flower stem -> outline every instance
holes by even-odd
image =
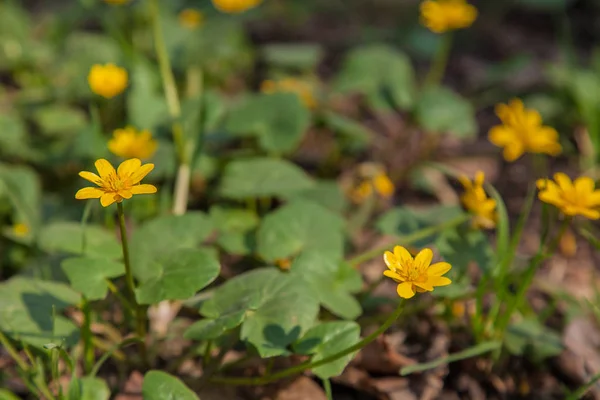
[[[452,33],[447,33],[441,37],[441,42],[437,50],[428,73],[425,79],[424,84],[425,87],[438,85],[443,78],[448,61],[450,52],[452,45]]]
[[[435,226],[425,228],[408,235],[402,237],[398,237],[393,243],[382,246],[369,250],[354,257],[347,261],[351,266],[357,266],[362,263],[382,254],[385,251],[393,247],[396,242],[403,245],[409,245],[419,240],[424,239],[436,233],[453,227],[467,221],[471,217],[467,214],[461,214],[461,215],[449,221]]]
[[[146,320],[143,307],[137,303],[135,292],[135,285],[131,267],[128,243],[123,207],[121,202],[117,203],[119,223],[125,268],[125,277],[130,297],[130,301],[135,310],[136,320],[136,332],[141,340],[139,347],[141,356],[144,363],[147,361],[147,355],[145,343],[146,331]]]
[[[330,356],[317,361],[308,361],[298,365],[289,368],[274,374],[268,375],[262,377],[246,378],[231,378],[215,376],[210,379],[211,382],[233,385],[261,385],[279,380],[286,377],[297,374],[309,369],[313,369],[320,366],[328,364],[345,356],[353,353],[361,349],[376,339],[390,327],[398,318],[403,311],[404,301],[400,301],[396,309],[382,325],[374,332],[355,344]]]
[[[91,306],[85,295],[82,300],[82,306],[81,308],[83,313],[82,336],[84,347],[84,369],[85,373],[89,373],[94,363],[94,347],[92,342],[91,321]]]

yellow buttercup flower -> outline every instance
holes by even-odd
[[[147,174],[153,170],[154,164],[147,163],[143,165],[139,159],[135,158],[124,161],[120,164],[117,170],[106,159],[99,159],[94,163],[99,175],[85,171],[80,172],[79,176],[99,186],[100,187],[87,187],[79,190],[74,197],[77,199],[94,199],[99,198],[102,206],[106,207],[115,202],[121,202],[125,199],[129,199],[136,194],[149,194],[156,193],[157,189],[155,186],[148,184],[140,184],[140,182]]]
[[[426,248],[422,250],[413,258],[406,248],[399,246],[394,246],[393,253],[387,250],[384,254],[384,260],[389,270],[384,271],[384,275],[392,279],[398,283],[397,290],[398,295],[403,298],[410,298],[414,296],[416,292],[424,292],[433,291],[434,287],[450,285],[451,281],[449,278],[442,276],[451,269],[451,265],[446,262],[439,262],[432,265],[433,253],[431,249]]]
[[[461,197],[461,201],[464,207],[474,216],[472,221],[473,227],[480,228],[490,229],[495,227],[497,219],[496,207],[497,205],[494,199],[488,198],[483,186],[485,178],[484,172],[478,170],[472,183],[465,175],[458,178],[465,190],[464,194]]]
[[[477,16],[477,9],[473,6],[464,0],[427,0],[420,4],[421,20],[422,24],[435,33],[443,33],[451,30],[462,29],[471,26]]]
[[[394,194],[395,190],[395,186],[391,179],[383,172],[376,175],[372,180],[373,186],[376,192],[381,196],[385,198],[389,198]]]
[[[489,132],[489,140],[497,146],[504,148],[503,155],[506,161],[512,162],[519,158],[524,152],[535,153],[541,153],[555,156],[561,153],[562,148],[558,141],[558,133],[554,128],[542,125],[542,119],[540,115],[536,110],[525,108],[523,102],[518,99],[512,99],[509,104],[500,104],[496,106],[496,114],[503,123],[493,127]]]
[[[314,94],[313,86],[309,83],[295,78],[286,78],[279,80],[266,80],[261,83],[261,91],[264,93],[287,92],[293,93],[297,95],[306,107],[312,109],[316,108],[317,104]]]
[[[226,13],[240,13],[255,7],[260,4],[263,0],[212,0],[213,5],[219,10]]]
[[[584,176],[578,178],[573,181],[565,174],[561,172],[554,174],[554,181],[547,179],[538,179],[537,186],[540,191],[538,195],[539,199],[544,202],[555,206],[564,214],[568,216],[575,216],[580,215],[586,218],[595,220],[600,219],[600,189],[595,189],[595,183],[592,178]]]
[[[157,143],[152,137],[151,133],[147,130],[137,131],[134,127],[128,126],[126,128],[120,129],[116,129],[113,133],[113,138],[108,143],[108,147],[111,152],[116,155],[125,158],[134,158],[147,159],[153,156],[157,148]]]
[[[360,164],[358,171],[359,179],[358,184],[350,193],[350,198],[356,203],[362,203],[375,192],[384,199],[390,198],[395,193],[395,185],[386,173],[383,165],[371,162]]]
[[[183,9],[179,14],[179,21],[180,25],[186,28],[191,30],[195,29],[201,25],[204,20],[204,15],[200,11],[193,9]]]
[[[111,98],[123,92],[127,86],[128,82],[128,75],[126,70],[111,63],[108,63],[103,65],[97,64],[93,65],[88,76],[88,82],[92,92],[106,98]]]
[[[22,223],[18,223],[14,225],[13,224],[12,230],[14,235],[18,237],[24,237],[28,235],[30,231],[29,226],[26,224]]]

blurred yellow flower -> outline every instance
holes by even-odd
[[[24,237],[28,235],[30,231],[30,230],[28,225],[23,223],[16,223],[12,228],[13,234],[18,237]]]
[[[395,193],[395,185],[386,173],[383,165],[376,163],[367,162],[360,165],[358,169],[358,174],[359,178],[358,185],[353,188],[350,192],[350,198],[356,203],[362,203],[374,193],[386,199],[390,198]]]
[[[384,254],[384,260],[388,268],[384,273],[385,276],[391,278],[398,283],[397,290],[398,295],[403,298],[410,298],[414,296],[416,292],[422,292],[433,291],[434,287],[450,285],[451,281],[448,277],[441,276],[451,269],[451,265],[446,262],[439,262],[432,265],[433,253],[431,249],[426,248],[422,250],[413,258],[406,248],[399,246],[394,246],[393,253],[387,250]]]
[[[126,70],[111,63],[108,63],[103,65],[97,64],[93,65],[88,76],[88,82],[91,89],[95,94],[102,96],[106,98],[111,98],[123,92],[127,86],[128,82],[128,75]]]
[[[391,180],[386,174],[382,172],[375,176],[372,181],[375,191],[381,196],[385,198],[389,198],[394,194],[395,190],[395,185]]]
[[[498,104],[496,107],[496,114],[503,123],[493,127],[489,132],[489,140],[495,145],[504,148],[503,155],[506,161],[512,162],[519,158],[524,152],[549,154],[555,156],[561,153],[562,148],[558,141],[558,133],[554,128],[542,125],[542,119],[540,115],[536,110],[525,108],[523,102],[519,99],[512,99],[509,104]]]
[[[255,7],[260,4],[263,0],[212,0],[213,5],[219,10],[226,13],[240,13]]]
[[[472,25],[476,18],[478,13],[476,8],[464,0],[427,0],[420,4],[421,19],[421,23],[434,33],[443,33],[452,30],[466,28]]]
[[[350,197],[352,201],[359,204],[364,202],[368,198],[372,195],[373,191],[373,187],[370,181],[363,181],[356,187],[350,192]]]
[[[458,178],[465,190],[464,194],[461,197],[461,201],[464,207],[474,216],[472,221],[473,227],[488,229],[495,227],[497,219],[496,207],[497,205],[494,199],[488,198],[483,186],[485,178],[484,172],[478,170],[472,183],[465,175]]]
[[[276,266],[282,270],[285,271],[289,270],[291,267],[292,263],[290,259],[277,259],[275,262]]]
[[[103,207],[106,207],[115,202],[122,202],[123,199],[129,199],[136,194],[147,194],[156,193],[157,189],[155,186],[148,184],[140,184],[140,181],[154,168],[154,164],[147,163],[143,165],[139,159],[134,158],[125,161],[120,164],[117,170],[106,159],[98,159],[95,163],[99,176],[91,172],[83,171],[79,173],[79,176],[99,186],[98,188],[94,187],[88,187],[80,189],[75,196],[76,199],[94,199],[99,198]]]
[[[179,14],[179,21],[180,25],[186,28],[191,30],[195,29],[201,25],[204,20],[204,16],[202,12],[194,9],[183,9]]]
[[[600,219],[600,189],[595,189],[595,183],[592,178],[583,176],[578,178],[573,181],[565,174],[561,172],[554,174],[554,181],[547,179],[538,179],[537,186],[540,191],[538,195],[539,199],[544,202],[555,206],[563,213],[568,216],[573,216],[580,215],[586,218],[595,220]]]
[[[122,129],[116,129],[113,133],[113,138],[108,143],[109,150],[114,154],[123,158],[134,158],[147,159],[153,156],[157,148],[157,143],[152,137],[151,133],[147,130],[137,131],[133,126],[128,126]]]
[[[312,109],[316,108],[317,104],[314,94],[313,86],[309,83],[295,78],[286,78],[278,80],[266,80],[261,83],[261,91],[264,93],[287,92],[296,94],[307,108]]]
[[[105,3],[113,5],[123,5],[128,3],[132,0],[104,0]]]

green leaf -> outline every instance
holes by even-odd
[[[344,262],[338,255],[315,251],[302,252],[293,263],[291,269],[291,275],[307,281],[318,295],[319,301],[324,307],[337,316],[347,319],[355,319],[362,313],[360,303],[350,294],[360,292],[363,283],[359,271]]]
[[[320,180],[315,182],[314,186],[310,188],[294,194],[287,200],[304,199],[312,201],[323,206],[331,211],[341,214],[347,209],[348,201],[341,189],[339,185],[336,181]]]
[[[195,248],[212,233],[213,227],[210,220],[203,212],[189,212],[182,216],[168,216],[156,218],[145,224],[135,231],[130,242],[132,269],[134,274],[140,281],[145,282],[161,276],[166,269],[160,264],[168,258],[167,254],[180,249]]]
[[[264,260],[271,261],[287,258],[307,250],[322,250],[341,255],[343,251],[344,235],[344,221],[338,216],[319,205],[305,200],[299,200],[288,204],[267,215],[263,220],[257,234],[257,249],[259,254]]]
[[[71,382],[68,394],[69,396],[69,400],[108,400],[110,397],[110,390],[104,380],[96,377],[84,377],[82,378],[74,378]]]
[[[64,253],[85,255],[94,257],[116,259],[122,257],[122,250],[114,234],[100,226],[92,225],[87,225],[83,229],[80,223],[72,222],[54,222],[43,227],[40,233],[38,245],[44,251],[50,253]]]
[[[284,197],[309,188],[314,185],[313,181],[301,168],[287,161],[273,158],[252,158],[248,159],[235,160],[227,164],[224,171],[220,189],[221,195],[227,198],[238,200],[259,197]]]
[[[261,50],[266,62],[275,66],[284,68],[288,68],[296,70],[312,70],[317,66],[323,57],[324,53],[322,46],[316,43],[278,43],[272,44],[264,45]]]
[[[351,92],[360,93],[365,95],[371,107],[378,109],[396,107],[403,109],[409,109],[413,106],[415,99],[416,84],[414,71],[408,56],[391,47],[384,45],[370,45],[357,48],[351,51],[344,62],[341,72],[335,81],[335,86],[337,90],[344,93]]]
[[[22,398],[18,397],[11,392],[7,390],[3,389],[0,389],[0,400],[22,400],[20,399]]]
[[[459,207],[453,206],[436,206],[424,209],[418,209],[410,207],[397,207],[390,210],[379,217],[376,222],[377,229],[382,233],[401,237],[411,235],[417,231],[438,225],[442,222],[458,216],[464,212]],[[426,246],[434,242],[439,233],[424,238],[413,243],[412,245],[417,248]]]
[[[19,157],[27,159],[31,159],[35,157],[35,153],[31,148],[31,146],[24,121],[15,113],[0,113],[0,132],[3,132],[0,136],[0,155]]]
[[[277,356],[287,354],[287,347],[299,338],[301,334],[313,324],[318,312],[318,304],[317,295],[309,284],[293,275],[282,272],[274,268],[261,268],[237,276],[216,289],[212,297],[203,303],[200,310],[201,314],[209,318],[218,319],[226,315],[238,315],[244,311],[245,317],[241,325],[240,339],[254,346],[262,358]]]
[[[357,323],[349,321],[334,321],[321,323],[310,329],[306,333],[294,346],[294,352],[301,354],[312,355],[311,362],[318,361],[333,355],[357,343],[360,338],[360,327]],[[326,379],[340,375],[357,352],[350,354],[330,363],[314,368],[313,372],[322,379]]]
[[[352,151],[357,151],[365,149],[371,142],[372,138],[374,135],[369,129],[357,121],[355,121],[343,115],[329,111],[325,111],[322,115],[324,124],[328,126],[331,130],[339,136],[339,141],[341,145],[348,148]]]
[[[232,109],[225,123],[225,129],[232,134],[239,136],[256,136],[262,149],[268,152],[277,154],[291,152],[298,146],[310,124],[310,113],[295,93],[274,93],[272,94],[262,94],[250,96],[244,99]]]
[[[201,340],[205,340],[216,339],[222,336],[226,332],[242,324],[246,316],[246,310],[238,310],[227,314],[222,315],[215,319],[205,319],[198,321],[193,324],[185,331],[184,336],[186,339]]]
[[[153,304],[165,300],[187,299],[216,279],[220,271],[220,265],[215,253],[207,249],[181,249],[168,252],[158,257],[155,262],[160,270],[160,274],[143,282],[136,290],[136,298],[140,304]]]
[[[144,400],[200,400],[198,396],[192,391],[179,379],[162,371],[152,370],[145,374],[142,386],[142,392]]]
[[[543,325],[536,318],[529,318],[520,321],[509,326],[504,339],[504,343],[508,351],[514,355],[526,355],[534,361],[539,362],[559,354],[563,351],[563,346],[561,337],[558,333]]]
[[[239,255],[245,255],[251,253],[254,246],[254,229],[259,225],[259,218],[254,212],[243,209],[226,208],[221,206],[213,206],[210,210],[210,216],[213,225],[218,232],[217,243],[229,253]]]
[[[78,109],[59,104],[53,104],[41,108],[35,111],[33,115],[33,120],[39,127],[42,134],[49,137],[57,138],[72,137],[86,128],[87,120],[84,113]]]
[[[462,138],[474,138],[477,132],[477,126],[474,107],[465,99],[448,88],[440,87],[439,86],[426,88],[419,97],[415,109],[415,117],[419,126],[431,133],[447,133]]]
[[[0,330],[16,340],[21,340],[40,349],[48,343],[60,343],[64,340],[65,346],[69,347],[77,343],[79,335],[77,326],[69,320],[62,316],[61,312],[67,307],[77,304],[80,299],[80,295],[65,284],[21,277],[14,277],[0,284]],[[53,319],[53,306],[56,312]]]
[[[110,278],[115,278],[124,275],[125,271],[123,263],[108,260],[84,257],[68,258],[62,262],[61,266],[73,288],[85,295],[88,300],[100,300],[105,298],[108,287],[106,280]]]
[[[39,178],[35,171],[31,168],[26,166],[12,166],[4,164],[0,164],[0,197],[7,196],[9,201],[16,211],[17,215],[15,219],[19,222],[25,223],[29,228],[32,233],[36,232],[39,226],[41,217],[41,200],[42,192]]]
[[[463,225],[453,229],[444,231],[436,241],[436,246],[444,260],[448,262],[453,266],[451,278],[458,274],[462,275],[467,273],[468,266],[471,262],[475,262],[482,271],[486,273],[491,269],[493,260],[494,253],[488,238],[481,230],[473,229],[466,225]]]

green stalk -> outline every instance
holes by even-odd
[[[375,248],[362,253],[348,260],[348,263],[352,266],[357,266],[362,263],[382,255],[384,251],[388,250],[396,244],[409,245],[417,241],[428,237],[443,230],[452,228],[466,221],[471,217],[467,214],[463,214],[455,218],[442,224],[422,229],[413,233],[412,234],[397,238],[394,243]]]
[[[127,234],[122,203],[117,203],[119,223],[125,268],[125,277],[130,297],[130,301],[134,306],[136,318],[136,332],[141,340],[139,347],[141,356],[143,361],[147,362],[147,353],[145,344],[146,330],[146,319],[144,313],[144,309],[137,302],[135,292],[135,285],[131,267],[129,251]]]
[[[323,384],[327,399],[328,400],[333,400],[331,385],[330,379],[326,378],[327,379],[323,379]]]
[[[81,308],[83,313],[83,323],[81,331],[84,348],[84,369],[85,373],[89,373],[95,361],[94,356],[94,347],[92,342],[91,321],[91,306],[89,302],[84,295],[82,298],[82,304]]]
[[[424,82],[424,86],[426,87],[439,85],[444,75],[448,61],[452,45],[452,33],[447,33],[442,36],[440,45],[437,50],[428,73]]]
[[[390,316],[377,330],[363,339],[359,342],[351,346],[332,355],[317,361],[311,362],[309,361],[289,368],[274,374],[251,378],[235,378],[221,377],[217,376],[210,378],[210,382],[234,385],[261,385],[276,381],[283,378],[300,373],[306,370],[315,368],[330,363],[355,352],[361,349],[376,339],[390,327],[398,318],[402,312],[405,301],[401,301],[394,312]]]

